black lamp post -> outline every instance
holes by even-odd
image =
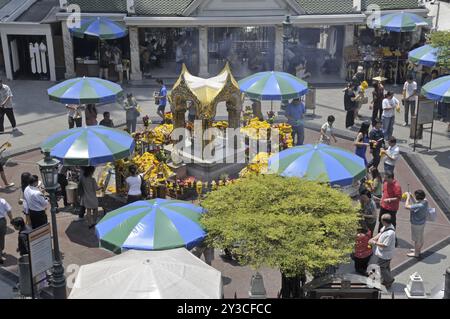
[[[286,64],[286,58],[287,46],[292,34],[292,23],[288,14],[283,22],[283,71],[285,72],[289,71],[286,68],[290,66]]]
[[[58,166],[60,162],[57,160],[52,158],[49,151],[44,151],[45,158],[37,163],[39,167],[44,185],[46,190],[50,196],[51,211],[52,229],[53,237],[54,259],[51,284],[53,288],[53,294],[55,299],[66,299],[67,295],[66,288],[66,281],[64,273],[64,268],[61,260],[61,256],[59,246],[57,226],[56,218],[57,208],[56,191],[59,185],[58,182]]]

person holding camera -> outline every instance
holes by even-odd
[[[411,252],[406,255],[410,257],[420,258],[421,250],[423,246],[424,242],[424,231],[428,213],[428,203],[425,198],[426,196],[423,190],[419,189],[414,192],[414,196],[408,192],[407,197],[405,204],[405,208],[410,211],[411,235],[412,240],[414,243],[414,249],[411,249]]]
[[[49,203],[48,199],[44,195],[43,191],[39,187],[39,179],[37,175],[32,175],[29,180],[29,186],[26,187],[24,193],[24,200],[26,203],[27,210],[28,210],[32,228],[35,229],[39,227],[48,223],[48,219],[46,213],[46,208],[48,207]]]

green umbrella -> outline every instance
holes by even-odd
[[[138,201],[108,213],[96,226],[96,234],[100,241],[101,246],[114,252],[119,252],[123,249],[150,250],[162,250],[183,247],[191,249],[202,241],[206,235],[205,231],[199,223],[200,218],[204,211],[202,207],[187,202],[176,200],[155,199],[147,201]]]
[[[98,38],[102,40],[107,40],[120,38],[124,37],[128,34],[126,27],[120,24],[103,17],[97,17],[95,18],[87,18],[81,20],[79,28],[69,28],[70,31],[74,36],[83,38],[86,35],[93,36]]]
[[[82,77],[70,79],[60,83],[48,89],[48,93],[50,100],[51,100],[66,104],[79,104],[102,103],[110,103],[115,102],[117,97],[123,93],[122,87],[115,83],[98,78],[88,77]]]

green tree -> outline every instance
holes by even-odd
[[[438,31],[430,33],[428,37],[431,45],[434,47],[439,48],[438,53],[438,65],[445,68],[450,69],[450,31]]]
[[[353,250],[359,217],[357,209],[350,198],[340,191],[318,183],[296,178],[286,178],[275,175],[259,175],[246,178],[208,194],[201,204],[208,211],[201,220],[208,232],[207,242],[217,248],[224,249],[239,245],[232,250],[238,257],[240,263],[258,269],[263,266],[267,266],[279,269],[284,276],[289,277],[301,276],[304,271],[314,272],[349,261],[349,255]]]

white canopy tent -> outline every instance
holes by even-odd
[[[90,264],[81,267],[78,274],[73,288],[68,299],[221,299],[223,295],[221,273],[205,263],[184,248],[159,251],[143,251],[131,250],[114,257]]]

